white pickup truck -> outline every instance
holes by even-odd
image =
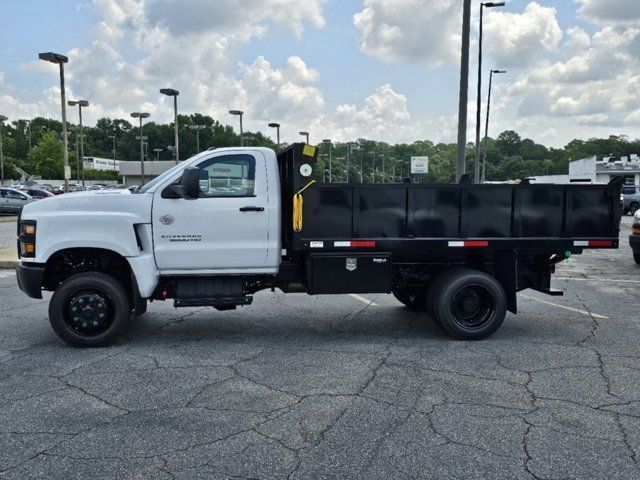
[[[16,271],[20,288],[32,298],[42,298],[42,290],[54,291],[48,311],[52,327],[63,340],[77,346],[101,345],[113,341],[124,331],[131,316],[145,313],[148,300],[174,300],[174,306],[211,306],[223,311],[252,303],[252,294],[263,289],[324,294],[392,292],[398,300],[413,309],[431,311],[431,317],[455,338],[482,338],[498,330],[508,310],[516,314],[516,291],[529,288],[554,295],[549,282],[555,264],[587,248],[618,248],[620,181],[607,185],[541,185],[315,184],[310,179],[316,164],[316,147],[296,143],[278,154],[267,148],[228,148],[205,151],[165,172],[133,194],[127,190],[81,192],[55,197],[25,205],[18,223],[18,248],[21,261]]]

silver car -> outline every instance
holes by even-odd
[[[24,205],[35,200],[29,195],[17,189],[6,187],[0,187],[0,213],[11,213],[15,214],[19,213]]]

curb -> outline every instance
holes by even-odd
[[[17,260],[13,261],[13,260],[8,261],[0,260],[0,269],[8,269],[15,270],[19,262]]]
[[[15,222],[17,221],[17,216],[0,216],[0,223],[4,223]]]

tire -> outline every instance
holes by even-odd
[[[633,256],[634,260],[636,264],[640,265],[640,251],[634,251]]]
[[[633,216],[640,207],[640,203],[636,202],[632,202],[629,207],[629,214]]]
[[[427,293],[427,289],[422,287],[409,287],[401,289],[394,289],[392,292],[396,299],[412,310],[421,311],[425,311],[427,308],[426,299]]]
[[[52,328],[59,337],[70,345],[80,347],[95,347],[107,345],[115,340],[126,329],[130,316],[130,306],[127,294],[121,283],[111,276],[97,272],[85,272],[71,277],[64,281],[54,293],[49,305],[49,318]]]
[[[456,269],[444,273],[439,276],[434,284],[434,289],[430,297],[433,315],[441,327],[451,336],[457,339],[472,340],[485,338],[496,332],[500,327],[505,319],[507,305],[506,296],[502,287],[496,279],[481,271],[469,269]]]

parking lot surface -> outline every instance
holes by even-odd
[[[560,265],[554,286],[565,290],[565,297],[549,297],[530,291],[519,294],[519,315],[509,314],[501,330],[490,339],[471,343],[448,340],[426,315],[409,311],[388,295],[310,297],[302,294],[258,293],[252,306],[225,313],[207,309],[174,309],[170,303],[154,302],[145,316],[134,321],[126,337],[110,348],[76,349],[65,346],[52,332],[47,322],[47,302],[30,299],[19,292],[13,272],[0,272],[0,478],[110,478],[411,479],[640,479],[640,300],[640,269],[634,265],[627,241],[631,220],[626,217],[619,251],[591,251]]]

